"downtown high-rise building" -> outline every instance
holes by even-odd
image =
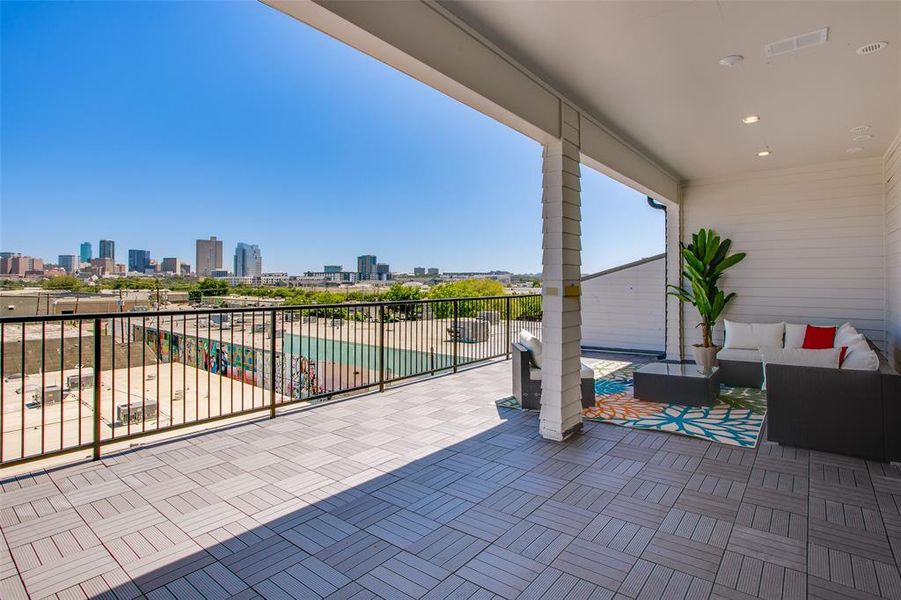
[[[92,258],[92,246],[90,242],[84,242],[80,244],[79,253],[80,262],[85,263],[89,263]]]
[[[376,271],[377,259],[376,255],[362,255],[357,257],[357,270],[360,279],[370,279],[374,277]]]
[[[115,242],[111,240],[107,240],[101,239],[99,242],[99,258],[107,258],[115,260]]]
[[[58,255],[58,265],[65,270],[67,274],[73,274],[78,271],[79,263],[79,257],[75,255]]]
[[[214,270],[221,270],[223,266],[223,242],[212,235],[209,240],[201,239],[196,240],[196,252],[195,271],[198,276],[203,276],[207,277],[211,276]]]
[[[128,252],[128,271],[133,272],[144,273],[147,269],[151,268],[150,251],[139,249],[130,249]]]
[[[260,249],[258,245],[239,242],[236,247],[234,258],[234,275],[237,277],[260,277],[262,274],[262,259]]]
[[[182,274],[181,273],[181,262],[179,258],[175,257],[164,257],[161,264],[161,269],[163,273],[170,273],[178,275]]]

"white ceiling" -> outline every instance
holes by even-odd
[[[489,2],[481,0],[442,1],[442,5],[561,92],[687,180],[739,172],[882,155],[901,126],[901,0],[882,2],[705,2],[569,1]],[[763,45],[829,26],[829,39],[826,44],[767,59]],[[852,143],[849,129],[860,124],[872,125],[873,140]],[[888,41],[891,45],[874,55],[858,56],[854,50],[870,41]],[[739,66],[726,68],[717,65],[720,57],[740,53],[745,59]],[[741,116],[759,113],[761,123],[743,126]],[[755,153],[766,145],[773,151],[771,157],[760,159]],[[864,146],[864,152],[852,155],[845,153],[850,146]]]

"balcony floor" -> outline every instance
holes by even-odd
[[[3,480],[0,496],[0,598],[43,597],[254,598],[494,598],[901,598],[901,471],[898,467],[763,443],[758,450],[741,449],[673,435],[586,422],[584,433],[565,443],[546,443],[537,434],[537,414],[495,408],[494,400],[510,396],[510,362],[501,362],[457,374],[409,384],[389,391],[143,447],[88,462]]]

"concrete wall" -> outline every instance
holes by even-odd
[[[891,361],[893,360],[897,370],[901,373],[901,131],[886,154],[884,162],[885,210],[885,249],[886,315],[886,348]]]
[[[664,352],[666,343],[665,253],[653,257],[583,277],[582,282],[582,346],[589,347]]]
[[[688,182],[684,188],[681,206],[683,217],[683,241],[701,227],[711,227],[719,234],[733,239],[733,250],[747,252],[748,257],[728,272],[722,287],[737,294],[725,317],[740,321],[840,324],[848,320],[880,346],[885,347],[886,254],[885,235],[886,212],[882,160],[864,159],[755,173],[728,179]],[[686,349],[699,340],[696,311],[691,307],[684,308],[683,343]],[[894,214],[896,249],[898,245],[898,214]],[[722,341],[721,325],[714,339]]]

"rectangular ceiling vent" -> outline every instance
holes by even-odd
[[[765,47],[766,56],[770,58],[825,43],[828,38],[828,27],[819,30],[803,34],[779,41],[768,44]]]

